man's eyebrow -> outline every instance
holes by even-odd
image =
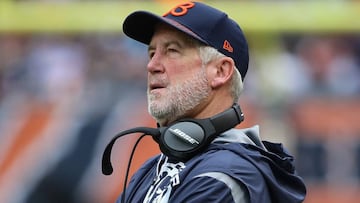
[[[182,47],[181,43],[177,41],[173,40],[172,41],[168,41],[170,42],[165,43],[165,47],[169,47],[171,45],[175,45],[179,47]]]
[[[165,42],[164,45],[165,48],[169,47],[171,45],[175,45],[181,48],[182,47],[184,46],[178,41],[176,40],[170,40],[172,41]],[[155,45],[149,44],[148,49],[148,51],[154,50],[156,47]]]
[[[150,44],[149,45],[147,50],[148,52],[155,49],[155,46],[154,46]]]

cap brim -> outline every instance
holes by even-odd
[[[127,36],[145,44],[149,44],[153,35],[155,30],[155,26],[159,23],[164,23],[195,38],[204,43],[208,44],[203,40],[196,34],[189,29],[177,22],[173,20],[160,16],[154,14],[146,11],[137,11],[130,14],[125,20],[123,24],[123,31]]]

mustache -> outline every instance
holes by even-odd
[[[169,82],[168,79],[162,76],[151,76],[153,77],[148,77],[148,83],[147,81],[148,87],[148,88],[155,84],[157,85],[166,86],[170,83]]]

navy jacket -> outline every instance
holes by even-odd
[[[126,189],[126,194],[125,198],[126,202],[147,202],[196,203],[203,202],[266,203],[295,203],[303,201],[306,193],[305,185],[300,177],[296,175],[295,169],[293,163],[293,157],[288,154],[280,144],[261,141],[258,135],[258,127],[240,130],[236,129],[232,129],[224,133],[214,140],[212,143],[204,152],[197,155],[185,163],[174,162],[163,155],[157,156],[149,160],[135,173]],[[121,203],[121,195],[117,201]]]

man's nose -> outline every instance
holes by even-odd
[[[149,73],[159,73],[164,72],[164,67],[163,67],[161,54],[156,51],[152,57],[150,59],[147,65],[147,69]]]

